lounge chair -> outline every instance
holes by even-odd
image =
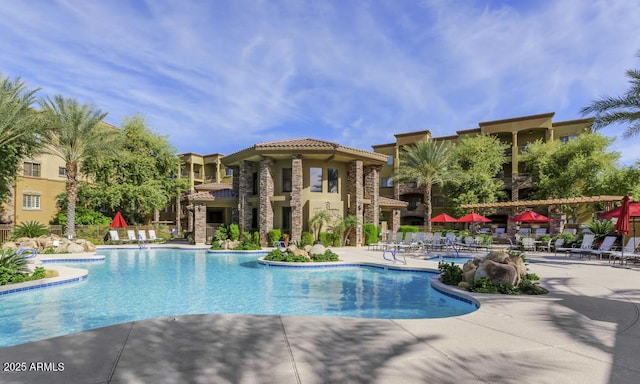
[[[610,252],[610,256],[609,260],[621,259],[621,264],[630,259],[638,259],[640,255],[635,253],[636,248],[640,245],[640,237],[630,237],[627,242],[622,251],[614,251]]]
[[[150,241],[154,241],[158,239],[157,238],[155,230],[151,229],[149,231],[148,229],[149,239]]]
[[[611,252],[611,248],[616,240],[616,236],[606,236],[600,246],[596,249],[592,250],[588,253],[584,253],[591,258],[592,255],[597,256],[601,260],[603,255],[609,255]]]
[[[535,231],[535,239],[538,239],[543,236],[547,234],[547,228],[537,228]]]
[[[444,245],[441,232],[435,232],[432,240],[431,245],[432,249],[437,249],[435,248],[441,249],[445,246]]]
[[[522,240],[522,250],[525,251],[529,251],[534,252],[536,251],[535,240],[531,237],[523,237]]]
[[[522,228],[518,230],[518,235],[522,237],[526,237],[531,235],[531,229],[529,228]]]
[[[499,227],[495,229],[494,237],[501,238],[505,237],[506,235],[505,228],[503,227]]]
[[[147,241],[146,232],[145,230],[138,230],[138,240],[142,242],[146,242]]]
[[[594,239],[594,234],[584,234],[580,247],[570,248],[559,248],[558,251],[568,252],[567,256],[573,254],[577,254],[582,255],[583,252],[590,252]]]
[[[109,232],[109,236],[110,240],[115,241],[120,241],[118,231],[114,230],[110,230]]]
[[[134,230],[127,230],[127,235],[128,239],[126,240],[131,241],[137,241],[136,235]]]

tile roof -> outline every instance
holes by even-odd
[[[389,198],[381,196],[379,196],[378,199],[378,203],[380,207],[394,207],[403,208],[408,206],[408,202],[403,201]]]
[[[225,189],[221,189],[208,191],[199,192],[188,195],[187,198],[192,201],[201,201],[205,200],[207,201],[211,201],[222,198],[238,198],[237,194],[230,188]]]

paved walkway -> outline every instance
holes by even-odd
[[[474,295],[483,303],[477,312],[454,318],[418,320],[384,320],[320,317],[250,316],[242,315],[195,315],[153,319],[118,325],[18,346],[0,349],[0,361],[6,370],[8,362],[27,362],[27,368],[39,368],[34,363],[64,363],[64,371],[8,373],[0,370],[0,383],[384,383],[640,383],[640,269],[613,268],[606,261],[566,259],[561,257],[538,255],[531,258],[541,261],[530,264],[530,271],[539,275],[551,293],[543,296]],[[385,263],[380,252],[351,248],[337,250],[343,260]],[[435,263],[408,257],[410,267],[435,267]],[[56,365],[41,366],[40,370],[60,368]]]

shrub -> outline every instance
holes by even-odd
[[[415,226],[412,226],[406,225],[404,226],[400,226],[399,230],[402,232],[403,236],[402,235],[403,240],[405,239],[407,231],[408,232],[415,233],[419,231],[419,228]]]
[[[215,234],[214,239],[220,241],[227,240],[229,237],[229,232],[228,228],[224,225],[220,225],[217,229]]]
[[[480,293],[498,293],[498,286],[494,285],[488,277],[485,277],[480,279],[476,279],[473,284],[469,289],[470,291]]]
[[[253,243],[257,245],[260,245],[260,233],[257,231],[256,231],[252,233],[253,239]]]
[[[451,261],[451,263],[439,262],[438,267],[440,274],[440,278],[441,282],[447,285],[457,285],[462,281],[463,277],[463,272],[461,268]]]
[[[327,249],[324,254],[316,254],[312,255],[312,258],[314,262],[332,262],[339,261],[338,255],[329,249]]]
[[[16,254],[16,252],[12,250],[2,251],[0,258],[0,285],[16,283],[33,280],[41,279],[45,277],[45,270],[41,267],[36,267],[33,274],[29,275],[28,273],[26,256]]]
[[[313,245],[314,241],[314,238],[312,233],[308,232],[303,232],[301,238],[300,248],[301,247],[303,247],[307,245]]]
[[[381,227],[375,225],[370,223],[365,223],[367,224],[363,224],[363,234],[365,238],[365,245],[372,244],[374,244],[378,242],[379,236],[381,229]]]
[[[548,291],[538,285],[533,281],[531,280],[525,279],[520,282],[518,288],[521,294],[537,295],[544,294],[548,293]]]
[[[264,260],[274,261],[289,262],[310,262],[311,260],[303,256],[296,256],[292,253],[286,251],[282,251],[275,249],[268,253],[268,255],[264,257]]]
[[[276,243],[281,238],[282,234],[281,230],[279,229],[273,229],[268,232],[268,237],[269,245],[272,245]]]
[[[36,221],[29,221],[27,222],[23,222],[18,225],[14,228],[13,235],[14,238],[27,237],[32,238],[36,238],[40,236],[48,233],[48,230],[44,226],[44,225]]]
[[[238,225],[234,223],[232,224],[230,224],[228,230],[229,239],[233,241],[235,241],[239,240],[240,236],[240,230]]]

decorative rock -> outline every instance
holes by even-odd
[[[520,280],[520,276],[515,266],[500,263],[490,260],[485,260],[479,267],[475,275],[476,280],[484,277],[488,277],[494,285],[505,284],[510,284],[516,287]]]
[[[477,265],[471,260],[469,260],[463,264],[462,271],[465,272],[472,270],[474,271],[477,269]]]
[[[488,254],[485,258],[485,260],[490,260],[494,261],[498,263],[506,263],[506,260],[509,259],[510,255],[506,252],[500,251],[492,251],[488,253]]]
[[[468,289],[471,285],[471,284],[465,281],[462,281],[458,283],[458,287],[465,289]]]
[[[512,265],[516,268],[519,275],[520,276],[524,276],[527,272],[527,268],[522,259],[518,256],[510,256],[508,260],[508,265]]]
[[[13,249],[11,250],[17,250],[18,248],[17,244],[15,242],[9,241],[4,244],[3,244],[2,248],[3,252],[5,250]]]
[[[309,253],[311,255],[324,254],[326,251],[326,247],[321,244],[314,244]]]
[[[72,243],[70,243],[67,247],[67,252],[72,253],[83,253],[85,250],[83,246],[78,244]]]
[[[474,269],[463,272],[463,282],[465,282],[468,284],[472,284],[474,281],[477,269],[475,267]]]

